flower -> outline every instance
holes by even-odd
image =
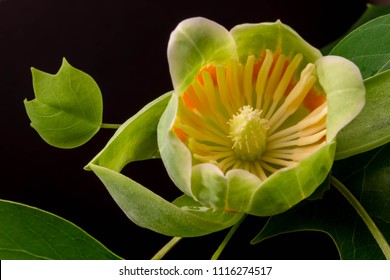
[[[161,157],[173,182],[186,194],[207,207],[232,212],[239,212],[262,216],[274,215],[287,210],[312,194],[323,181],[332,167],[336,143],[336,134],[358,114],[364,105],[364,85],[359,71],[353,63],[343,58],[334,56],[323,57],[319,51],[307,43],[293,30],[279,21],[274,23],[246,24],[236,26],[230,32],[220,25],[205,18],[192,18],[181,22],[171,35],[168,48],[168,58],[174,89],[174,93],[158,126],[158,140]]]

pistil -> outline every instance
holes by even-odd
[[[261,111],[252,108],[252,107],[248,105],[241,108],[239,112],[232,117],[228,122],[229,128],[229,136],[233,143],[232,148],[235,154],[240,160],[253,161],[260,158],[266,148],[267,138],[267,132],[268,128],[266,119],[261,118]]]

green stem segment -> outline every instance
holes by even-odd
[[[161,260],[166,254],[167,253],[183,238],[181,237],[174,237],[163,247],[153,256],[152,260]]]
[[[331,182],[337,189],[349,202],[354,208],[360,216],[368,228],[375,239],[387,260],[390,260],[390,247],[382,233],[371,218],[364,208],[351,192],[342,184],[339,180],[332,176],[331,178]]]
[[[120,124],[115,124],[105,123],[101,123],[100,127],[102,128],[111,129],[117,129],[122,125]]]
[[[245,219],[246,215],[244,215],[240,220],[240,221],[235,224],[230,230],[223,241],[215,252],[211,258],[211,260],[217,260],[224,249],[234,234],[237,230],[244,219]]]

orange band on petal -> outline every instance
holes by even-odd
[[[199,82],[200,85],[204,86],[204,83],[202,74],[203,72],[207,72],[209,73],[212,80],[215,86],[217,83],[216,69],[215,65],[208,65],[203,68],[196,77],[195,79]]]
[[[310,110],[311,111],[312,111],[317,108],[325,102],[326,100],[325,96],[321,93],[318,92],[313,89],[309,91],[303,102],[304,106]]]
[[[186,143],[187,135],[183,130],[176,126],[174,126],[173,129],[173,131],[177,137],[178,138],[184,143]]]

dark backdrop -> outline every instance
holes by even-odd
[[[56,73],[64,56],[74,66],[90,74],[97,82],[103,94],[104,104],[104,123],[122,123],[150,101],[172,88],[166,58],[166,47],[170,33],[181,20],[194,16],[203,16],[218,22],[229,29],[239,23],[281,20],[295,29],[310,43],[319,48],[341,36],[365,10],[365,0],[323,0],[311,1],[273,0],[203,1],[133,1],[7,0],[0,0],[0,61],[1,173],[0,198],[21,202],[50,211],[74,222],[122,257],[129,259],[148,259],[170,239],[139,227],[130,222],[113,201],[102,184],[93,173],[84,171],[83,167],[105,144],[113,133],[113,130],[103,130],[83,147],[71,150],[60,150],[47,145],[29,125],[29,120],[24,109],[23,100],[34,98],[30,70],[31,66],[50,73]],[[250,239],[256,235],[264,224],[265,219],[251,217],[246,220],[221,257],[227,259],[338,259],[337,251],[329,237],[320,232],[300,232],[274,238],[255,246],[249,245]],[[159,160],[132,163],[124,172],[168,199],[173,199],[180,194],[167,177]],[[224,231],[209,236],[184,240],[166,257],[177,259],[208,259],[225,236]]]

